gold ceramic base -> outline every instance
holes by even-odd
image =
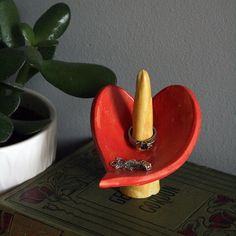
[[[155,181],[147,184],[136,186],[128,186],[120,187],[120,191],[125,195],[132,198],[146,198],[156,194],[160,191],[160,181],[158,180]]]

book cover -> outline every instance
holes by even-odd
[[[0,198],[0,235],[18,236],[23,235],[31,236],[45,235],[55,236],[98,235],[138,235],[142,236],[165,235],[183,235],[187,236],[204,235],[236,235],[236,177],[188,162],[176,172],[161,181],[161,190],[159,194],[146,199],[131,199],[121,194],[118,189],[100,189],[97,184],[105,172],[93,143],[91,142],[73,154],[54,165],[38,176],[14,189]]]

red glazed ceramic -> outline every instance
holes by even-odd
[[[131,146],[128,140],[128,135],[127,131],[132,124],[132,114],[134,99],[128,92],[121,88],[113,85],[109,85],[102,90],[94,100],[91,115],[91,124],[93,136],[107,172],[100,182],[100,187],[105,188],[140,185],[164,178],[172,173],[182,166],[189,157],[195,145],[200,132],[201,120],[201,114],[199,105],[196,98],[191,90],[183,86],[177,85],[170,86],[164,89],[153,97],[153,112],[154,126],[157,130],[157,140],[151,149],[147,151],[141,151],[137,150]],[[152,163],[152,171],[147,171],[139,170],[131,171],[123,169],[116,170],[109,164],[118,157],[121,157],[127,160],[129,159],[144,160],[148,161]]]

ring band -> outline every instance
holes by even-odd
[[[141,141],[135,140],[132,136],[132,128],[131,126],[128,130],[128,135],[129,141],[132,146],[137,148],[138,149],[142,151],[147,150],[151,148],[155,142],[156,141],[157,133],[156,129],[153,126],[153,133],[152,137],[151,137],[148,139]]]

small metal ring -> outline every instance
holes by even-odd
[[[157,134],[157,132],[155,128],[153,126],[153,133],[152,137],[151,137],[148,139],[141,141],[135,140],[132,136],[132,128],[131,126],[128,130],[128,136],[130,144],[138,149],[142,151],[148,150],[148,149],[152,148],[152,147],[156,140]]]

